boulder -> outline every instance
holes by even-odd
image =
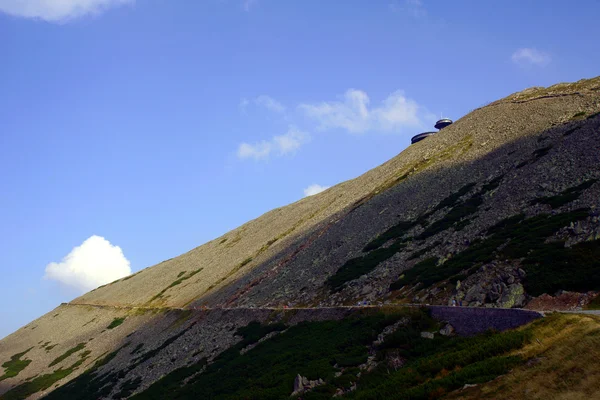
[[[421,332],[421,337],[423,338],[430,339],[434,339],[434,333],[430,332]]]
[[[447,324],[441,329],[440,329],[439,333],[444,336],[449,336],[453,334],[454,333],[454,329],[452,325],[448,324]]]

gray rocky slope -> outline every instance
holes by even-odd
[[[210,360],[239,339],[234,330],[254,319],[264,321],[274,317],[272,310],[225,310],[221,308],[335,306],[367,301],[375,304],[412,302],[447,304],[454,300],[473,306],[498,307],[527,307],[545,288],[576,291],[588,302],[598,288],[572,281],[548,280],[540,263],[516,246],[520,237],[504,237],[487,257],[474,259],[469,252],[493,236],[489,228],[521,213],[518,229],[529,225],[545,234],[535,246],[560,241],[566,249],[578,249],[600,239],[599,208],[600,199],[600,77],[575,83],[529,89],[475,110],[434,136],[411,146],[391,160],[357,178],[290,205],[272,211],[194,250],[88,293],[34,321],[0,341],[0,363],[27,350],[20,359],[32,361],[15,376],[0,377],[0,395],[47,374],[64,373],[28,396],[37,399],[81,374],[96,361],[121,348],[101,369],[106,372],[121,371],[107,397],[114,397],[124,382],[138,380],[137,391],[142,390],[167,372],[204,357]],[[531,225],[540,214],[557,221],[553,230]],[[83,346],[55,364],[48,365],[79,343]],[[323,318],[323,314],[298,316],[298,320]],[[515,250],[511,256],[504,248]]]

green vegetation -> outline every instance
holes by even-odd
[[[177,275],[177,279],[168,286],[162,290],[157,295],[153,296],[149,302],[151,302],[157,299],[162,297],[165,292],[173,287],[174,287],[191,278],[203,270],[203,268],[199,268],[199,269],[192,271],[186,275],[184,275],[186,271],[182,271]]]
[[[466,383],[479,383],[491,380],[524,361],[520,357],[503,355],[525,344],[530,336],[528,332],[491,333],[470,338],[457,338],[437,337],[433,340],[421,338],[420,331],[439,328],[437,324],[424,311],[415,310],[392,314],[366,314],[338,321],[303,322],[290,328],[242,355],[238,352],[249,342],[256,340],[268,331],[268,327],[255,323],[237,332],[244,337],[244,341],[219,355],[213,364],[206,366],[205,360],[174,371],[132,398],[137,400],[209,398],[230,399],[281,399],[290,397],[295,376],[299,374],[312,380],[323,379],[325,384],[303,394],[305,400],[330,399],[339,387],[349,388],[354,381],[358,383],[356,391],[346,394],[344,398],[375,399],[401,398],[420,399],[438,398],[435,394],[461,387]],[[356,367],[365,362],[368,354],[367,347],[385,327],[404,317],[408,315],[410,322],[388,337],[377,351],[376,358],[380,365],[372,372],[361,371]],[[403,368],[393,370],[387,364],[387,358],[396,354],[407,362]],[[250,332],[254,333],[252,338],[245,336]],[[203,374],[195,374],[204,368]],[[335,377],[337,371],[343,373]]]
[[[350,259],[331,276],[327,279],[326,284],[334,291],[340,290],[346,282],[356,279],[372,271],[382,262],[390,258],[403,249],[411,238],[404,237],[406,232],[418,225],[427,226],[429,217],[439,210],[451,207],[446,215],[426,228],[416,239],[423,240],[452,227],[457,231],[462,229],[470,223],[468,217],[476,213],[483,202],[484,195],[498,187],[503,179],[503,174],[483,185],[479,191],[461,202],[460,199],[467,194],[476,186],[473,182],[464,186],[456,192],[443,199],[439,204],[430,211],[422,215],[414,221],[401,221],[378,236],[366,245],[362,251],[368,254]],[[381,248],[384,244],[393,241],[389,247]],[[431,248],[425,248],[422,254]]]
[[[60,400],[64,399],[75,400],[81,400],[94,399],[108,396],[111,391],[122,375],[117,372],[112,372],[99,376],[97,375],[98,369],[110,362],[121,350],[130,344],[126,343],[122,347],[100,359],[89,369],[73,380],[63,386],[58,388],[47,395],[44,399],[51,400]],[[25,397],[13,397],[14,400],[23,398]],[[1,397],[0,400],[8,400]],[[84,361],[80,359],[79,363]],[[36,388],[32,386],[31,390]],[[37,390],[44,390],[42,388]]]
[[[249,257],[247,258],[241,262],[238,268],[240,268],[250,263],[253,259],[252,257]]]
[[[584,119],[583,117],[585,117],[586,113],[585,111],[582,111],[575,114],[571,117],[571,120]]]
[[[123,317],[119,318],[114,318],[112,322],[108,325],[106,329],[113,329],[117,327],[123,323],[126,318],[127,317]]]
[[[524,263],[524,267],[527,272],[525,286],[530,294],[535,296],[545,293],[554,293],[561,289],[581,292],[600,289],[600,240],[583,242],[566,249],[563,242],[556,242],[545,244],[527,256]]]
[[[114,397],[114,398],[119,399],[126,398],[128,397],[138,388],[142,381],[142,377],[138,377],[134,379],[127,380],[121,385],[120,389],[121,389]]]
[[[530,294],[539,293],[540,288],[550,286],[541,282],[549,280],[567,290],[584,287],[590,290],[598,286],[593,279],[587,280],[584,275],[593,271],[596,265],[593,261],[594,250],[587,248],[592,245],[578,245],[570,250],[564,248],[563,242],[545,243],[555,232],[573,222],[587,218],[589,214],[589,209],[579,209],[574,211],[553,215],[542,214],[526,219],[522,214],[511,217],[501,221],[487,231],[488,237],[480,241],[475,241],[466,249],[439,266],[436,259],[427,259],[415,265],[390,286],[390,290],[396,290],[405,285],[412,285],[420,283],[423,289],[446,279],[450,279],[464,271],[472,273],[483,264],[496,259],[517,259],[524,258],[524,267],[528,274],[525,286]],[[551,268],[556,271],[566,268],[561,274],[554,275],[547,272]],[[564,258],[572,257],[583,264],[576,265]],[[548,259],[548,255],[556,257],[553,263]],[[566,279],[564,275],[570,275],[572,280]],[[539,283],[533,280],[539,278]]]
[[[60,368],[49,374],[38,376],[15,387],[0,396],[0,400],[23,400],[35,393],[50,388],[53,384],[69,375],[87,359],[86,355],[66,369]]]
[[[600,112],[596,112],[596,113],[591,114],[585,119],[591,119],[596,117],[600,115]]]
[[[572,128],[566,131],[563,135],[565,137],[569,136],[579,129],[581,128],[579,127],[575,127],[573,128]]]
[[[537,204],[545,204],[549,205],[554,209],[558,208],[579,198],[583,191],[587,189],[597,182],[597,179],[591,179],[585,181],[581,184],[577,186],[569,188],[563,191],[559,194],[554,196],[542,197],[535,199],[531,202],[532,205]]]
[[[117,383],[126,376],[127,372],[133,369],[140,364],[155,357],[159,352],[174,342],[191,329],[196,324],[194,323],[177,334],[169,338],[156,348],[146,352],[133,359],[133,362],[126,369],[118,371],[113,371],[103,374],[99,374],[98,369],[112,360],[118,353],[121,350],[129,345],[128,343],[98,361],[89,369],[72,381],[49,394],[46,399],[51,400],[56,399],[83,400],[107,397]],[[137,379],[130,379],[121,384],[118,396],[126,397],[135,391],[141,382]],[[197,366],[192,366],[189,371],[193,371],[187,377],[198,371],[202,368]],[[139,344],[130,354],[135,354],[142,348]],[[169,375],[176,373],[176,370]],[[164,398],[171,398],[168,395]]]
[[[549,145],[542,148],[537,149],[531,154],[534,156],[534,160],[531,162],[534,162],[538,160],[540,158],[548,154],[550,150],[551,150],[553,146],[551,145]]]
[[[462,195],[453,197],[451,202],[447,202],[447,205],[452,207],[446,215],[426,228],[416,239],[420,240],[424,240],[448,229],[452,227],[457,231],[463,229],[469,222],[466,218],[476,213],[483,203],[485,195],[489,192],[496,189],[504,177],[502,175],[483,185],[481,189],[463,202],[457,203],[460,197],[465,194],[469,192],[474,185],[473,184],[467,185],[456,194],[462,193]]]
[[[188,327],[177,334],[169,338],[158,347],[144,353],[135,359],[134,360],[134,366],[138,365],[154,357],[163,349],[167,347],[174,342],[192,328],[195,324],[195,322]]]
[[[0,382],[6,379],[17,376],[17,375],[31,363],[31,360],[21,360],[20,358],[30,351],[34,347],[32,347],[22,352],[12,355],[10,360],[2,364],[5,369],[4,374],[0,376]]]
[[[549,152],[553,147],[552,145],[549,145],[535,150],[535,151],[532,152],[533,159],[526,160],[517,165],[516,168],[519,169],[529,164],[532,164],[539,160],[542,157],[548,154]]]
[[[132,355],[136,354],[137,353],[144,347],[144,343],[140,343],[129,353]]]
[[[440,201],[440,203],[430,211],[422,215],[416,221],[401,221],[384,232],[371,241],[364,247],[363,252],[368,252],[376,249],[380,247],[390,240],[395,240],[403,237],[406,233],[408,231],[418,225],[425,226],[428,224],[427,219],[436,212],[445,208],[455,206],[459,199],[470,191],[475,185],[474,183],[469,183],[451,195]]]
[[[68,350],[64,353],[52,361],[47,367],[51,367],[59,363],[64,360],[72,354],[77,352],[81,350],[85,347],[85,343],[79,343],[79,344],[72,348]]]
[[[358,278],[363,275],[367,274],[375,268],[382,262],[393,256],[406,246],[402,241],[397,241],[388,247],[376,249],[363,256],[357,257],[349,260],[333,275],[327,279],[326,284],[334,291],[340,290],[345,283]]]
[[[224,244],[228,239],[229,238],[224,238],[218,243],[220,244]]]
[[[416,259],[424,255],[430,251],[434,249],[441,244],[441,241],[437,241],[433,243],[433,244],[413,253],[407,260],[411,260]]]

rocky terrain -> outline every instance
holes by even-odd
[[[405,395],[419,398],[456,397],[459,383],[480,385],[511,370],[520,371],[543,349],[532,349],[531,338],[558,337],[553,325],[576,321],[595,326],[595,316],[548,317],[517,330],[497,334],[497,340],[482,336],[461,339],[442,313],[404,310],[398,305],[457,305],[463,307],[570,311],[599,307],[600,275],[600,77],[546,88],[530,88],[471,112],[437,134],[407,148],[395,158],[357,178],[268,213],[189,252],[92,291],[48,313],[0,341],[0,399],[49,398],[165,398],[197,398],[282,398],[282,393],[300,398],[390,398],[381,374],[390,374],[390,382],[406,382]],[[301,340],[306,344],[297,350],[305,363],[284,362],[278,370],[266,370],[239,383],[234,376],[223,376],[224,370],[236,370],[238,363],[277,359],[277,346]],[[303,336],[316,331],[325,343],[335,330],[357,333],[340,349],[332,336],[331,355]],[[360,309],[344,308],[361,302],[374,306]],[[576,389],[575,382],[560,389],[567,394]],[[221,392],[206,392],[217,383],[222,383]],[[247,386],[264,388],[243,392],[235,391]],[[301,366],[313,364],[318,376]],[[441,366],[430,369],[421,366],[426,362]],[[419,373],[409,376],[405,364]],[[534,368],[547,368],[542,359]],[[595,395],[590,384],[585,396]],[[477,393],[490,393],[478,386]],[[591,330],[576,330],[582,336]],[[423,348],[418,354],[408,349]]]

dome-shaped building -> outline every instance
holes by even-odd
[[[432,132],[426,132],[418,134],[411,138],[411,144],[417,143],[418,142],[436,133],[435,131],[430,131]]]
[[[424,132],[417,135],[411,138],[411,144],[413,144],[418,142],[424,139],[437,133],[436,131],[432,131],[428,132]],[[454,122],[453,121],[447,118],[443,118],[439,120],[438,120],[435,125],[434,127],[439,130],[440,130],[452,124]]]
[[[453,122],[453,121],[447,118],[443,118],[439,120],[438,120],[435,125],[434,127],[439,130],[440,130],[452,124]]]

